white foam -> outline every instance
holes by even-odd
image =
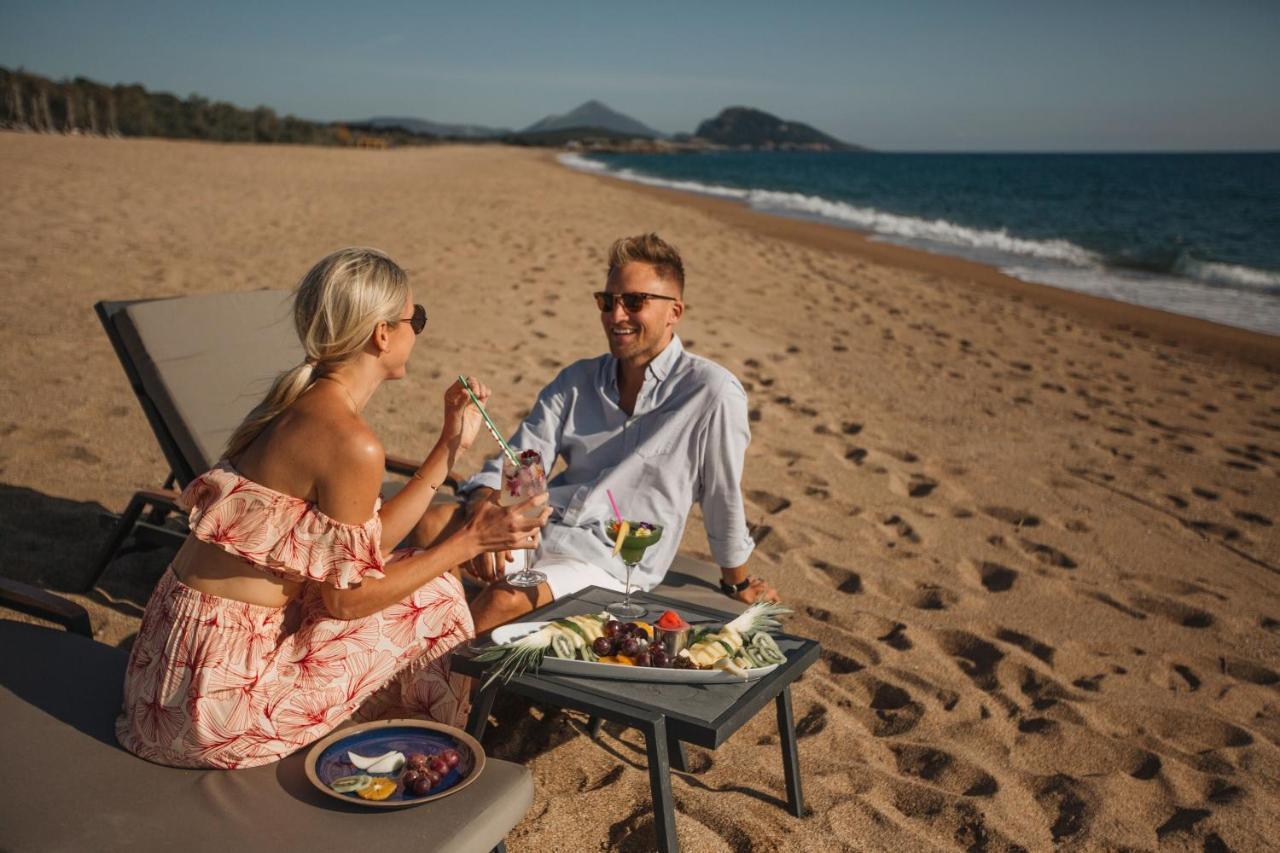
[[[1175,272],[1198,281],[1238,289],[1253,291],[1271,295],[1280,295],[1280,273],[1272,272],[1244,266],[1218,262],[1202,261],[1182,255],[1173,266]]]

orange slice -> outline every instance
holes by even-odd
[[[384,800],[391,796],[397,788],[397,784],[393,779],[379,777],[373,779],[369,786],[356,792],[358,797],[368,800]]]

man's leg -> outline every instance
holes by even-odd
[[[551,603],[553,595],[547,583],[542,583],[536,587],[518,588],[503,582],[492,584],[471,602],[471,611],[477,635],[503,624],[516,620],[536,608]]]
[[[405,539],[403,544],[411,547],[424,548],[429,547],[458,530],[466,520],[463,504],[454,502],[431,503],[418,522]]]

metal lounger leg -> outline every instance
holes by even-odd
[[[478,741],[482,740],[484,732],[487,726],[488,717],[500,685],[495,681],[482,689],[480,693],[476,696],[467,723],[467,731]]]
[[[81,591],[87,593],[95,587],[116,553],[134,529],[145,506],[149,503],[143,495],[136,493],[119,519],[108,541],[100,553],[89,578]]]
[[[658,850],[664,853],[672,853],[678,850],[668,754],[668,743],[664,718],[659,718],[642,729],[645,736],[653,804],[654,826]]]
[[[794,816],[804,817],[804,810],[794,720],[789,684],[777,697],[776,702],[779,734],[789,809]]]

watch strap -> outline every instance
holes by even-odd
[[[742,581],[736,584],[730,583],[721,578],[720,583],[720,588],[723,593],[728,596],[733,596],[745,590],[750,586],[751,578],[747,577]]]

